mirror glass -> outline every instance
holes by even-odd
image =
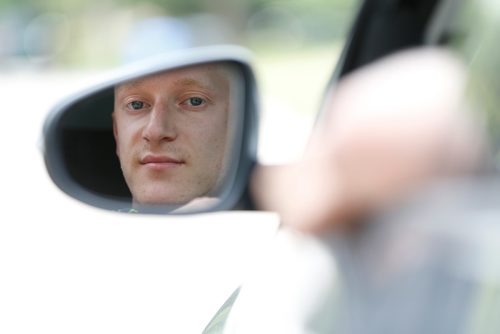
[[[62,112],[56,126],[63,167],[61,172],[68,174],[71,185],[63,189],[75,197],[99,206],[124,212],[155,213],[183,213],[209,209],[216,206],[229,192],[235,181],[242,141],[245,102],[243,73],[238,64],[230,62],[212,62],[162,71],[119,82],[77,99]]]

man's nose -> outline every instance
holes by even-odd
[[[177,128],[175,123],[175,119],[174,110],[170,110],[167,105],[163,104],[159,104],[154,106],[149,115],[149,118],[147,123],[143,130],[143,139],[149,142],[154,143],[158,143],[164,141],[174,141],[177,137]]]

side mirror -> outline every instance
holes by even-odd
[[[44,156],[48,172],[57,186],[69,195],[88,204],[105,209],[130,212],[159,213],[187,213],[234,209],[244,197],[249,176],[256,158],[257,140],[257,109],[255,79],[248,61],[248,53],[239,47],[221,46],[186,50],[152,59],[120,71],[104,82],[68,98],[53,109],[45,121],[44,130]]]

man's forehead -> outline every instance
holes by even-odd
[[[170,84],[177,86],[198,86],[209,89],[213,89],[218,87],[222,88],[226,88],[229,80],[229,74],[224,70],[224,66],[219,64],[207,64],[209,65],[204,65],[178,69],[151,75],[141,78],[128,81],[115,87],[116,91],[139,88],[145,85],[165,82],[166,81]]]

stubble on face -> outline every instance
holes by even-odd
[[[212,195],[220,179],[220,173],[224,170],[229,106],[229,82],[226,74],[215,66],[198,67],[196,72],[182,70],[156,75],[122,85],[115,89],[115,109],[113,117],[118,156],[125,179],[133,195],[134,202],[140,204],[180,204],[188,202],[194,198]],[[140,122],[121,110],[125,96],[138,92],[151,99],[152,106],[173,88],[185,87],[190,91],[210,91],[212,100],[205,111],[177,111],[176,126],[179,133],[174,140],[144,141],[144,123],[147,117]],[[148,156],[170,157],[183,163],[170,169],[147,170],[141,162]]]

